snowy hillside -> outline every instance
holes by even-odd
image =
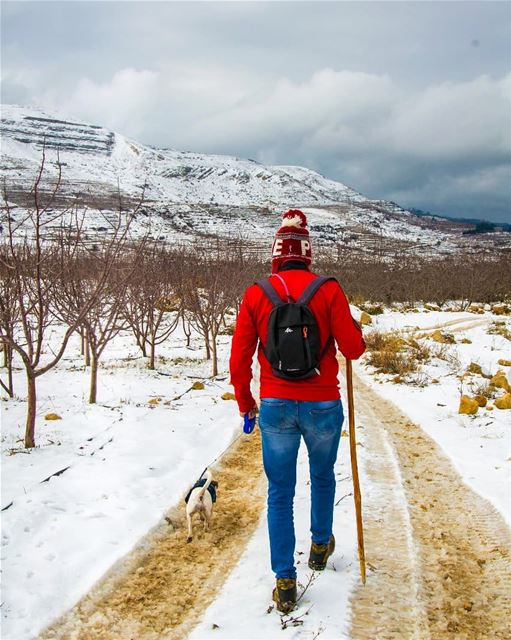
[[[45,113],[25,108],[3,105],[1,122],[3,169],[12,182],[22,180],[35,170],[40,160],[43,143],[50,152],[59,149],[61,162],[65,165],[66,180],[76,183],[107,184],[116,189],[118,178],[124,191],[138,193],[142,184],[147,183],[148,198],[173,203],[214,203],[226,205],[263,205],[269,202],[284,204],[288,202],[331,204],[341,202],[368,200],[345,185],[329,180],[310,170],[298,167],[274,167],[262,165],[255,161],[226,156],[208,155],[147,147],[100,126],[52,117]]]
[[[3,105],[0,129],[2,140],[1,169],[11,203],[19,207],[10,214],[23,216],[23,209],[31,203],[30,191],[41,162],[43,144],[46,150],[45,178],[42,183],[48,187],[58,174],[59,164],[62,171],[62,186],[56,206],[68,204],[76,199],[90,209],[86,226],[92,232],[103,226],[94,210],[115,210],[118,205],[117,193],[119,188],[126,202],[137,199],[144,193],[144,217],[139,217],[138,230],[166,242],[199,234],[229,237],[241,235],[246,238],[266,240],[274,233],[281,211],[297,205],[308,213],[313,237],[327,245],[340,243],[370,253],[377,247],[381,251],[383,241],[395,252],[408,251],[428,255],[453,252],[460,247],[469,246],[474,250],[487,245],[508,246],[511,242],[510,234],[487,234],[492,238],[467,239],[460,234],[465,226],[440,219],[419,218],[391,202],[370,199],[341,183],[326,178],[308,168],[292,166],[265,166],[253,160],[148,147],[95,124],[85,123],[25,107]]]

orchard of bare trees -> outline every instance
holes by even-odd
[[[50,189],[41,188],[45,162],[44,156],[33,189],[33,205],[16,219],[6,188],[3,194],[3,211],[7,229],[0,243],[0,342],[3,352],[5,375],[0,381],[2,388],[10,397],[14,397],[13,367],[14,355],[22,364],[26,380],[27,410],[24,441],[26,448],[34,447],[37,400],[37,380],[56,366],[62,358],[73,333],[80,336],[83,357],[90,374],[89,403],[97,402],[97,382],[101,359],[106,347],[122,331],[131,333],[143,356],[148,357],[148,367],[154,369],[157,349],[181,323],[189,337],[193,327],[203,339],[207,359],[212,359],[213,376],[218,373],[217,342],[219,333],[225,325],[227,312],[237,307],[247,274],[236,248],[223,248],[212,240],[211,251],[199,253],[189,246],[167,248],[145,237],[133,237],[132,226],[143,199],[127,210],[119,196],[118,212],[93,212],[103,218],[108,234],[92,238],[84,229],[85,216],[92,214],[75,203],[66,208],[52,209],[61,188],[60,169]]]
[[[130,333],[150,369],[154,369],[158,347],[171,339],[176,327],[182,327],[189,344],[192,331],[202,339],[206,359],[211,360],[213,377],[219,373],[217,349],[219,335],[228,330],[228,318],[235,314],[246,286],[268,273],[269,260],[258,259],[242,240],[224,242],[214,238],[202,237],[199,244],[169,246],[132,232],[144,195],[127,206],[119,195],[117,211],[87,211],[76,202],[54,208],[61,186],[60,163],[50,188],[41,186],[45,167],[45,154],[32,190],[32,206],[15,218],[6,188],[3,194],[3,218],[5,226],[0,242],[0,346],[3,351],[2,389],[10,397],[14,397],[13,361],[20,362],[25,373],[27,408],[24,442],[27,448],[34,447],[37,400],[37,380],[57,365],[62,358],[73,334],[79,334],[82,354],[90,375],[89,403],[97,403],[101,359],[107,347],[119,332]],[[510,296],[511,260],[508,253],[488,259],[454,256],[449,259],[420,261],[411,257],[383,261],[381,256],[361,258],[340,245],[335,253],[315,259],[314,271],[337,276],[352,301],[370,300],[381,303],[432,301],[440,305],[449,300],[459,300],[465,309],[472,302],[502,301]],[[107,233],[92,237],[83,224],[91,213],[100,217]]]

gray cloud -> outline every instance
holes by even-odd
[[[6,2],[2,20],[2,101],[29,102],[102,124],[148,144],[250,157],[273,164],[300,164],[314,168],[369,195],[454,215],[473,215],[507,221],[511,219],[510,22],[511,6],[502,2],[351,2],[216,2],[212,3],[144,2]]]

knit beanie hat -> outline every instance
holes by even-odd
[[[307,222],[305,214],[301,211],[297,209],[290,209],[282,215],[282,224],[275,237],[272,248],[272,273],[276,273],[281,265],[285,262],[291,260],[299,260],[304,262],[308,267],[311,263],[311,247],[308,228],[306,228]]]

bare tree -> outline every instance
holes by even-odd
[[[0,380],[0,385],[7,393],[10,397],[14,397],[13,371],[12,369],[13,357],[13,344],[16,327],[20,318],[15,275],[12,270],[8,268],[9,262],[8,263],[9,247],[3,244],[0,249],[0,334],[3,338],[1,344],[3,352],[3,366],[6,370],[7,374],[7,381]]]
[[[75,206],[56,213],[51,208],[61,188],[61,164],[57,158],[57,175],[49,191],[42,188],[46,161],[46,156],[43,148],[42,158],[32,191],[33,204],[16,222],[5,184],[3,190],[3,209],[7,223],[7,241],[3,248],[2,265],[4,272],[9,274],[10,300],[2,297],[1,307],[6,310],[10,304],[15,304],[18,321],[11,330],[7,320],[7,311],[3,311],[4,321],[0,326],[0,339],[19,355],[24,366],[27,380],[27,416],[24,441],[27,448],[35,446],[36,379],[57,365],[64,353],[68,340],[77,327],[79,322],[69,327],[55,341],[55,350],[49,349],[48,338],[49,330],[55,323],[52,307],[53,292],[65,266],[60,251],[62,245],[45,239],[45,230],[55,225],[62,227],[64,218],[73,219],[75,227],[79,230],[79,219]],[[66,249],[66,257],[72,256],[76,249],[76,243],[70,242]]]
[[[234,307],[240,295],[241,283],[244,279],[244,275],[239,263],[237,253],[218,251],[212,255],[200,256],[193,254],[188,254],[181,259],[181,292],[185,315],[191,326],[202,336],[205,346],[207,359],[212,359],[212,375],[216,376],[218,372],[218,363],[217,344],[218,336],[228,310]]]
[[[66,327],[55,327],[59,320],[58,310],[55,306],[56,294],[60,290],[75,262],[83,240],[82,233],[85,211],[79,209],[77,201],[67,208],[55,211],[53,207],[58,200],[62,185],[61,164],[57,155],[57,173],[49,189],[45,173],[46,165],[46,153],[43,147],[42,158],[32,190],[32,206],[16,219],[6,186],[3,187],[3,210],[7,225],[7,238],[2,257],[2,268],[10,274],[12,291],[15,298],[19,319],[12,333],[5,322],[0,323],[0,339],[4,344],[8,344],[21,359],[25,370],[27,382],[27,413],[24,443],[27,448],[35,447],[35,424],[37,399],[36,380],[57,365],[64,353],[71,335],[81,326],[86,315],[105,286],[109,269],[108,265],[86,297],[82,298],[80,307]],[[119,224],[111,235],[110,244],[112,248],[118,245],[121,238],[126,237],[128,226]],[[7,309],[8,301],[3,297],[2,307]]]
[[[175,255],[153,243],[146,247],[139,262],[136,272],[128,284],[124,315],[144,356],[149,352],[149,369],[155,369],[155,358],[156,346],[166,341],[178,325],[181,315],[181,309],[180,300],[177,294],[175,260]]]
[[[96,403],[98,370],[101,357],[106,347],[121,330],[129,327],[122,314],[125,308],[128,285],[135,272],[144,244],[144,239],[135,244],[128,237],[128,231],[133,219],[131,214],[125,218],[121,212],[112,227],[112,235],[109,239],[94,245],[94,251],[89,251],[82,246],[79,258],[73,262],[62,277],[59,289],[55,295],[58,316],[60,320],[70,326],[79,328],[86,341],[85,350],[90,352],[90,382],[89,403]]]

